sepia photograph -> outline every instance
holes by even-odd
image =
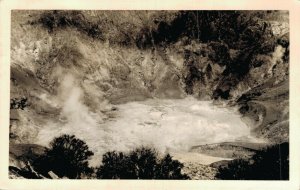
[[[290,43],[289,10],[279,10],[62,10],[44,10],[11,10],[10,61],[9,162],[7,170],[10,179],[98,179],[211,180],[289,180],[289,81]]]

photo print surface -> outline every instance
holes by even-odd
[[[57,10],[11,10],[11,51],[9,151],[9,178],[47,179],[159,179],[226,180],[289,180],[289,11],[206,11],[202,10],[188,11],[151,11]]]

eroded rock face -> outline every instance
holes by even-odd
[[[265,85],[260,85],[250,90],[242,96],[237,100],[237,104],[241,106],[240,111],[242,114],[251,119],[252,124],[253,128],[253,134],[264,138],[273,143],[278,143],[285,142],[289,141],[289,103],[288,96],[289,98],[288,82],[286,81],[275,85],[270,88]]]

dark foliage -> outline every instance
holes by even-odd
[[[219,98],[226,99],[230,98],[230,92],[248,73],[251,67],[260,67],[264,62],[256,60],[256,56],[262,54],[266,55],[274,51],[276,44],[282,44],[286,49],[284,60],[288,60],[288,38],[279,39],[273,35],[271,26],[268,21],[268,16],[276,14],[276,11],[181,11],[172,22],[168,23],[161,21],[156,30],[148,31],[152,34],[144,35],[153,38],[154,44],[163,46],[167,43],[175,43],[184,39],[193,40],[203,44],[207,44],[209,50],[203,55],[201,52],[201,56],[208,57],[209,60],[222,66],[226,66],[219,83],[214,90],[213,98]],[[197,64],[200,64],[197,58],[196,51],[185,55],[185,64],[188,68],[190,72],[185,80],[187,93],[192,95],[194,83],[202,82],[203,75],[197,70]],[[230,81],[230,84],[223,84],[227,81]]]
[[[114,152],[110,152],[106,153],[103,157],[102,164],[98,169],[97,174],[97,178],[106,179],[188,179],[188,176],[181,174],[181,169],[184,165],[176,160],[173,160],[169,154],[160,160],[157,157],[157,153],[153,149],[143,148],[139,148],[127,154]]]
[[[186,87],[185,91],[189,94],[193,94],[193,89],[192,87],[194,82],[199,81],[203,81],[204,83],[204,73],[200,71],[194,66],[192,65],[193,66],[189,66],[189,75],[185,78],[184,82],[185,80]]]
[[[48,28],[49,32],[52,32],[59,28],[69,27],[73,27],[93,38],[99,39],[103,39],[102,31],[101,31],[99,27],[100,25],[96,23],[93,23],[87,20],[83,14],[79,11],[63,11],[56,10],[52,11],[45,11],[41,16],[39,20],[39,24],[40,22],[44,27]]]
[[[159,179],[187,179],[189,178],[187,175],[183,174],[181,174],[181,170],[183,166],[184,165],[177,160],[173,160],[171,156],[168,153],[160,162],[157,166],[156,169],[156,178]]]
[[[228,46],[224,43],[218,42],[213,42],[209,43],[210,50],[211,50],[208,56],[212,61],[217,63],[221,65],[221,66],[226,65],[227,65],[230,59],[231,59],[230,57],[229,50]]]
[[[251,159],[237,159],[230,162],[227,167],[220,167],[216,177],[220,179],[231,180],[289,180],[289,143],[283,143],[281,144],[275,145],[257,152]]]
[[[159,21],[155,20],[153,21],[157,27],[153,27],[150,30],[147,25],[141,31],[141,37],[143,37],[145,42],[151,42],[152,39],[156,45],[163,43],[172,43],[176,42],[183,37],[187,37],[191,39],[196,39],[200,42],[206,43],[211,42],[222,42],[226,44],[231,48],[235,49],[239,47],[248,47],[257,44],[258,41],[269,38],[271,34],[270,25],[264,20],[268,14],[273,14],[273,12],[261,11],[180,11],[170,23],[163,20]],[[146,38],[153,38],[151,39],[144,39]]]
[[[21,97],[23,98],[14,98],[10,100],[10,109],[19,109],[24,110],[25,107],[29,106],[29,104],[27,100],[29,100],[25,97]]]
[[[88,159],[94,154],[89,149],[85,142],[77,138],[73,135],[63,135],[54,139],[50,144],[50,149],[46,150],[45,154],[38,158],[33,164],[35,169],[43,175],[48,177],[48,171],[52,171],[61,178],[65,176],[69,178],[76,179],[81,177],[81,174],[88,174],[92,172],[88,165]]]
[[[229,99],[230,95],[229,92],[230,94],[230,86],[226,86],[229,88],[224,90],[220,89],[216,89],[213,94],[213,98],[216,99],[220,97],[220,98],[225,99]]]
[[[109,152],[103,155],[102,163],[102,166],[98,169],[97,174],[97,178],[108,179],[135,179],[136,175],[135,170],[130,170],[131,168],[128,157],[121,153],[111,152]]]
[[[279,38],[277,41],[278,44],[285,48],[284,57],[283,55],[283,60],[288,63],[289,61],[289,38],[288,34],[286,34],[281,37],[283,38]]]

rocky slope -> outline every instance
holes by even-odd
[[[288,13],[282,11],[270,12],[219,12],[137,11],[12,11],[11,60],[11,92],[10,143],[34,143],[40,129],[50,126],[55,121],[63,125],[71,120],[79,126],[93,125],[91,117],[101,124],[110,118],[115,104],[144,100],[151,98],[183,98],[190,95],[200,100],[211,100],[229,106],[237,106],[245,121],[251,126],[253,135],[271,143],[288,141],[289,111],[289,60]]]

